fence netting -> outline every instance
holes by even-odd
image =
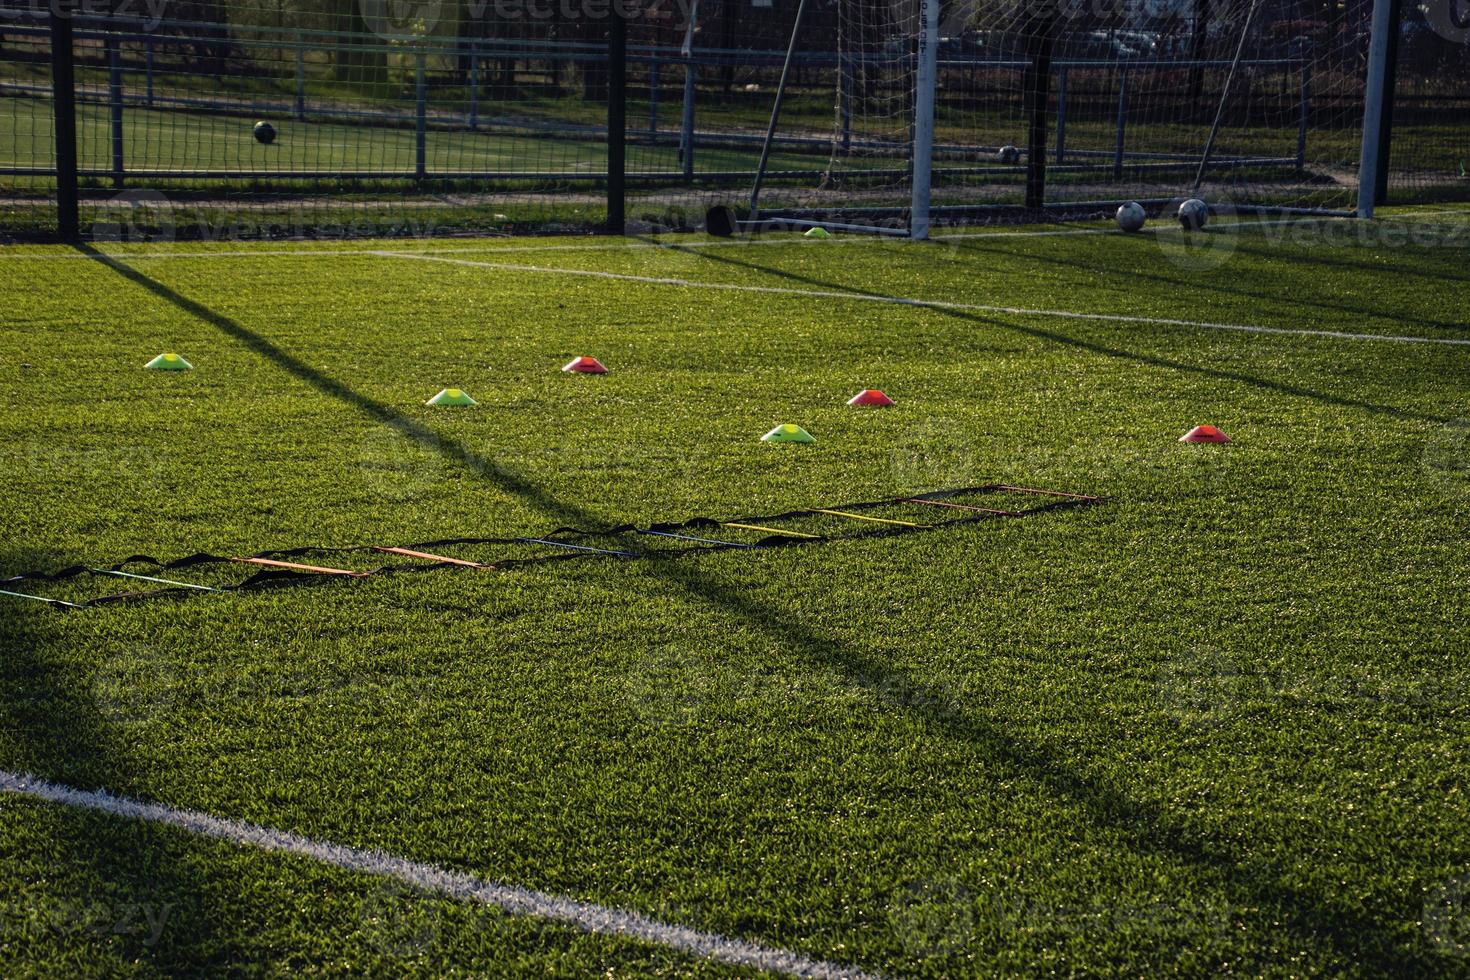
[[[697,228],[716,202],[747,212],[799,0],[240,0],[93,0],[72,14],[82,233],[96,239],[314,237],[593,231],[608,220],[608,102],[623,90],[626,214],[633,229]],[[1161,202],[1187,194],[1230,203],[1342,209],[1356,201],[1371,4],[1365,0],[1119,0],[990,0],[941,6],[933,165],[935,223],[1014,220],[1025,200],[1038,99],[1044,104],[1045,204],[1063,213],[1130,199]],[[757,203],[763,216],[854,215],[902,226],[908,221],[920,22],[918,0],[807,0]],[[1386,194],[1392,203],[1470,199],[1470,2],[1403,4]],[[0,233],[10,238],[55,234],[56,158],[50,27],[58,0],[0,0]],[[628,53],[622,85],[608,71],[612,17],[625,16]]]

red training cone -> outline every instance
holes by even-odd
[[[1231,441],[1230,437],[1213,425],[1201,425],[1193,428],[1177,441],[1189,443],[1227,443]]]
[[[576,373],[603,374],[607,373],[607,368],[594,357],[586,356],[579,356],[562,368],[564,372]]]
[[[874,389],[863,389],[846,403],[851,406],[868,406],[883,407],[895,405],[893,400],[880,390]]]

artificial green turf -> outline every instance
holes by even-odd
[[[1464,919],[1427,904],[1468,870],[1466,692],[1467,348],[1259,334],[663,285],[279,246],[215,245],[105,263],[38,246],[0,252],[0,449],[6,532],[0,572],[151,555],[542,532],[554,527],[763,513],[998,480],[1110,495],[1105,506],[923,534],[660,561],[579,560],[500,573],[449,572],[59,613],[4,602],[0,768],[294,830],[895,974],[1466,974]],[[0,800],[2,956],[22,972],[286,972],[675,973],[706,968],[684,957],[434,901],[427,930],[374,880],[29,803]],[[654,248],[572,240],[382,246],[469,260],[736,284],[1387,335],[1468,338],[1462,215],[1446,214],[1419,243],[1245,224],[1223,264],[1207,270],[1167,236],[981,236],[928,244],[835,241]],[[113,928],[121,911],[169,902],[188,912],[153,941]],[[803,424],[819,442],[774,447],[758,437],[780,421]],[[1179,445],[1178,434],[1207,421],[1236,437],[1228,446]],[[432,410],[421,402],[446,385],[470,391],[479,408]],[[885,389],[896,407],[862,412],[842,403],[862,386]],[[161,375],[140,366],[164,349],[186,355],[196,371]],[[557,370],[578,353],[599,356],[611,374],[576,378]],[[198,258],[210,249],[291,253]]]

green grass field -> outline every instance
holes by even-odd
[[[558,239],[327,244],[20,246],[0,250],[0,487],[6,507],[0,575],[153,556],[543,534],[559,528],[762,515],[999,481],[1107,496],[1104,504],[918,533],[637,561],[598,556],[498,571],[452,570],[133,602],[68,612],[0,595],[0,783],[20,775],[295,833],[799,954],[841,972],[913,976],[1470,976],[1470,689],[1466,530],[1470,509],[1469,211],[1414,211],[1370,225],[1217,225],[1190,245],[1174,230],[1127,237],[1100,224],[979,234],[922,244],[865,240]],[[0,959],[7,975],[755,975],[713,953],[454,898],[323,861],[0,791]],[[73,600],[148,584],[85,577],[0,587]],[[770,445],[759,436],[783,421],[806,426],[815,445]],[[219,585],[249,572],[205,565],[164,575]],[[843,403],[864,386],[893,395],[894,408],[861,411]],[[470,391],[477,408],[424,407],[446,385]],[[1230,445],[1179,444],[1198,423],[1222,426]],[[163,350],[191,359],[192,373],[142,371]],[[601,378],[558,370],[581,353],[610,366]]]

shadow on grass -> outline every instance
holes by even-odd
[[[947,700],[947,694],[888,666],[881,658],[805,628],[782,610],[768,607],[745,591],[686,564],[653,561],[646,566],[674,587],[750,622],[779,643],[841,673],[850,684],[877,692],[897,710],[913,711],[944,736],[966,742],[997,763],[1042,786],[1048,792],[1085,808],[1096,824],[1126,837],[1136,852],[1171,861],[1199,875],[1242,907],[1262,907],[1262,921],[1278,920],[1300,943],[1332,949],[1340,958],[1379,973],[1414,972],[1409,952],[1401,947],[1391,925],[1369,918],[1330,896],[1310,893],[1287,883],[1292,869],[1265,867],[1259,858],[1187,826],[1187,822],[1154,804],[1141,801],[1080,765]],[[82,247],[126,279],[220,330],[296,377],[453,460],[476,462],[472,472],[521,497],[555,519],[581,526],[597,525],[595,516],[519,478],[484,464],[457,443],[332,379],[259,335],[118,261]],[[997,322],[998,326],[1096,353],[1247,383],[1277,391],[1392,414],[1404,414],[1383,407],[1337,399],[1228,372],[1190,366],[1103,347],[1045,331]],[[748,267],[828,288],[843,288],[752,265]],[[989,323],[969,314],[938,310],[946,315]]]
[[[1254,290],[1211,282],[1200,276],[1152,274],[1135,268],[1126,273],[1129,280],[1143,280],[1169,287],[1177,293],[1192,294],[1207,292],[1220,293],[1262,302],[1279,302],[1282,298],[1280,290]],[[1040,256],[1003,250],[992,244],[983,245],[960,238],[952,242],[965,251],[1003,255],[1009,260],[1022,259],[1050,266],[1064,266],[1094,274],[1117,275],[1118,269],[1099,263],[1091,263],[1072,258],[1061,258],[1055,255]],[[1356,317],[1382,317],[1383,310],[1324,300],[1314,296],[1304,296],[1298,292],[1291,297],[1293,303],[1303,307]],[[1371,271],[1382,274],[1382,267],[1367,267],[1358,263],[1336,262],[1318,257],[1308,257],[1309,249],[1300,248],[1289,253],[1292,263],[1302,261],[1345,271]],[[1467,328],[1463,322],[1399,315],[1395,319],[1407,323],[1462,335]],[[1236,252],[1263,258],[1280,260],[1284,255],[1270,246],[1256,246],[1246,242],[1235,245]]]
[[[14,964],[67,963],[70,970],[136,962],[163,972],[202,974],[225,970],[235,959],[215,941],[208,884],[190,864],[187,838],[162,830],[141,830],[134,822],[46,803],[15,807],[10,796],[0,793],[0,850],[5,853],[6,875],[15,877],[23,892],[6,899],[3,944]],[[123,641],[96,641],[77,618],[90,613],[64,611],[0,596],[0,769],[46,778],[76,788],[124,792],[143,765],[128,751],[129,726],[162,724],[161,713],[149,710],[158,688],[147,685],[155,651]],[[38,554],[11,552],[4,562],[39,568]]]
[[[1432,415],[1324,393],[1239,372],[1191,364],[1083,340],[1063,334],[972,311],[935,306],[918,308],[934,314],[1021,334],[1090,353],[1172,371],[1200,375],[1218,380],[1235,382],[1275,393],[1378,414],[1440,424],[1448,423],[1449,417]],[[704,260],[757,272],[827,291],[843,291],[879,299],[897,299],[890,295],[823,280],[724,255],[712,254],[710,250],[684,249],[674,244],[664,247],[695,255]]]

